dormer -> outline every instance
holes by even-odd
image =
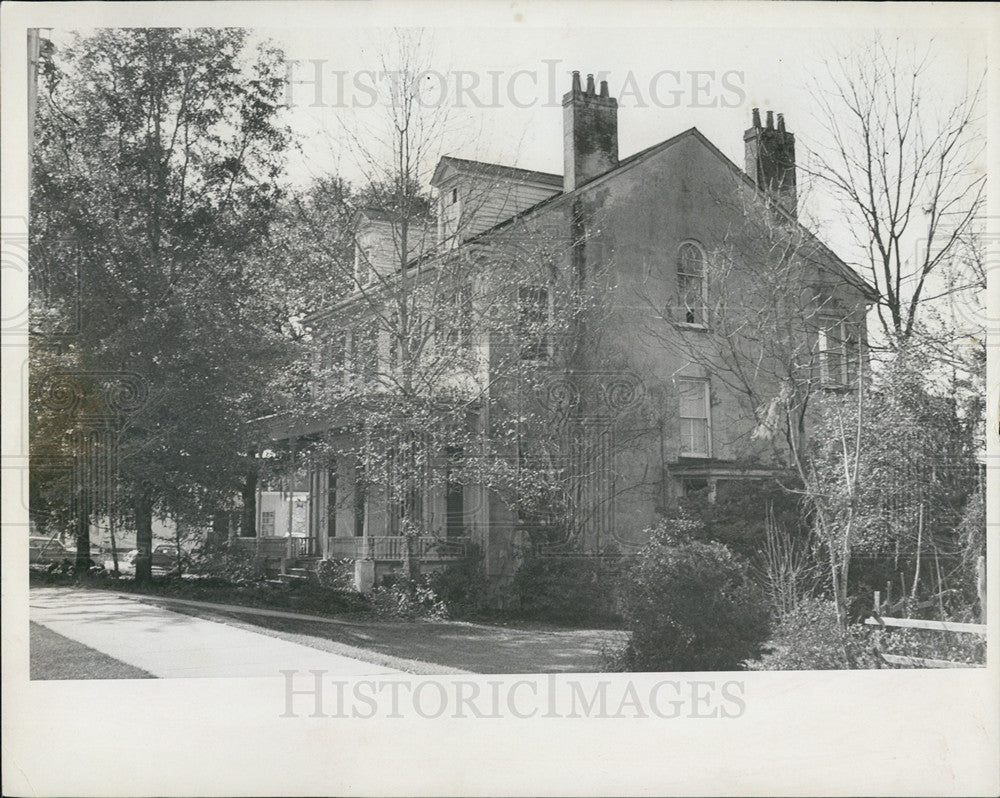
[[[430,183],[437,193],[438,211],[438,245],[449,249],[478,234],[559,193],[563,183],[562,177],[558,175],[444,156],[440,161]]]

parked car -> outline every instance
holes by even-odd
[[[43,536],[30,536],[29,541],[29,564],[40,564],[45,565],[67,561],[75,562],[76,556],[76,549],[67,546],[57,539]],[[101,557],[91,554],[91,566],[101,565]]]
[[[29,564],[45,564],[58,563],[75,557],[75,553],[71,552],[62,542],[56,539],[42,536],[31,536],[29,540]]]
[[[152,567],[168,569],[172,569],[176,567],[178,563],[179,555],[177,547],[170,545],[159,545],[154,548],[151,555],[151,563]],[[129,563],[134,567],[138,558],[138,550],[134,550],[129,556]]]

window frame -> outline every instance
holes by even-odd
[[[680,442],[679,453],[681,457],[708,459],[712,457],[712,427],[710,378],[682,377],[677,379],[678,385],[678,404],[679,434]],[[705,416],[684,416],[682,394],[680,385],[685,383],[702,386]],[[684,424],[685,420],[697,420],[705,422],[705,452],[699,452],[685,448],[688,441],[684,433]]]
[[[542,324],[544,328],[536,341],[521,346],[520,361],[528,363],[543,363],[552,359],[554,352],[554,348],[551,331],[555,316],[554,295],[550,285],[539,283],[517,286],[517,305],[520,322],[525,326],[527,303],[524,292],[533,291],[539,293],[544,292],[544,319],[530,319],[531,323]],[[536,311],[541,308],[542,302],[537,301],[532,303],[532,310]]]
[[[678,304],[671,315],[674,324],[681,327],[704,330],[708,328],[708,299],[707,278],[705,273],[707,258],[704,248],[696,239],[685,239],[677,246],[675,261],[675,280],[677,292]],[[694,320],[687,320],[693,309],[686,302],[687,292],[681,288],[684,281],[697,279],[699,281],[701,302],[700,309],[700,321],[695,315]],[[700,263],[700,274],[694,274],[689,271],[685,270],[686,262],[684,255],[686,250],[692,250],[697,253]]]
[[[823,317],[817,331],[817,349],[820,383],[823,388],[851,388],[861,374],[863,338],[860,329],[846,317]],[[838,374],[834,380],[831,375],[830,353],[835,353],[839,358]],[[835,346],[831,346],[832,332],[836,333]]]

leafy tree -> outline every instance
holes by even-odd
[[[75,38],[63,50],[46,50],[32,186],[32,308],[38,331],[36,350],[55,349],[58,369],[75,373],[128,372],[145,387],[145,401],[117,429],[116,447],[120,471],[118,515],[134,517],[140,551],[149,551],[153,513],[179,518],[203,516],[206,507],[229,499],[245,469],[252,438],[245,422],[266,407],[270,372],[283,358],[285,338],[273,297],[261,289],[262,265],[249,256],[264,238],[281,193],[278,182],[287,135],[278,116],[283,86],[280,53],[264,45],[253,49],[242,29],[108,29]],[[31,381],[40,389],[56,374],[36,357]],[[78,308],[81,327],[71,336],[54,337]],[[140,559],[137,576],[149,577],[149,561]],[[52,429],[32,445],[52,446]],[[64,414],[58,420],[66,430],[79,421]],[[88,510],[79,513],[82,546]]]

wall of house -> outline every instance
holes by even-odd
[[[614,416],[610,428],[613,439],[612,483],[602,499],[599,486],[589,488],[594,502],[611,502],[606,512],[594,507],[614,532],[611,536],[598,522],[586,531],[590,546],[613,541],[627,545],[641,543],[646,529],[657,521],[657,510],[674,500],[682,489],[678,467],[701,463],[729,468],[781,465],[779,447],[753,440],[754,408],[730,381],[705,369],[705,359],[691,355],[708,347],[707,334],[693,326],[676,323],[677,251],[684,241],[697,241],[707,253],[734,244],[739,248],[739,208],[758,201],[752,188],[692,134],[631,167],[595,181],[570,198],[556,201],[545,215],[571,235],[573,214],[582,219],[583,241],[568,247],[561,267],[566,274],[581,267],[600,301],[584,322],[581,346],[575,347],[570,364],[576,374],[593,374],[588,394],[596,399],[580,412],[592,416]],[[710,458],[682,456],[679,381],[685,378],[708,381],[710,398]],[[830,298],[836,298],[862,330],[866,304],[860,290],[845,284],[828,257],[801,264],[803,285],[825,284]],[[617,375],[631,375],[639,384],[636,399],[618,407],[600,407]],[[491,544],[503,552],[511,548],[510,535],[503,531]]]
[[[473,237],[558,193],[559,189],[546,184],[456,170],[449,175],[437,186],[439,206],[439,241],[451,246]],[[452,203],[452,189],[457,189],[457,201]]]

